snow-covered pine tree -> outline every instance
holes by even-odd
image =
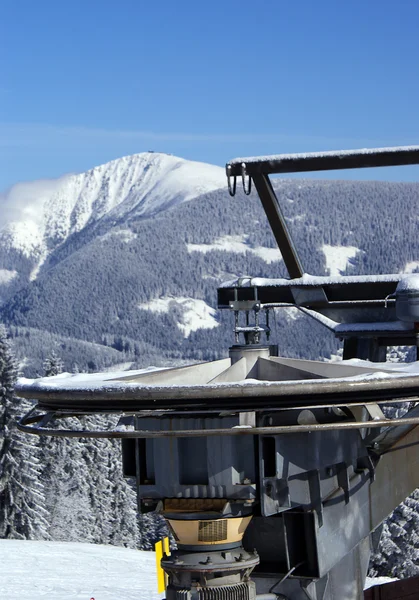
[[[419,575],[419,488],[395,509],[385,522],[378,550],[371,558],[370,571],[370,576],[385,576],[405,578]]]
[[[18,399],[14,393],[14,386],[18,371],[17,363],[9,344],[5,328],[0,325],[0,432],[1,436],[0,457],[0,538],[29,539],[48,539],[48,512],[45,507],[44,489],[39,479],[40,470],[39,453],[39,447],[36,438],[20,433],[16,426],[18,420],[30,407],[29,403]]]
[[[62,373],[63,369],[63,363],[62,358],[58,356],[54,350],[53,350],[49,356],[45,360],[43,364],[44,372],[44,376],[47,377],[54,376]]]
[[[83,449],[80,439],[57,437],[40,437],[43,469],[41,475],[41,480],[45,488],[46,506],[49,512],[49,527],[48,531],[51,538],[56,541],[95,542],[94,531],[95,517],[92,511],[90,499],[91,489],[89,483],[89,470],[83,458]],[[43,361],[44,376],[54,376],[62,372],[63,364],[60,356],[54,351]],[[77,419],[73,418],[57,424],[61,428],[76,428],[81,426]]]
[[[137,497],[136,492],[127,479],[123,476],[121,444],[114,440],[106,440],[109,444],[109,454],[108,477],[111,487],[112,508],[111,517],[111,526],[110,543],[114,545],[118,545],[135,548],[139,546],[139,535],[137,515]]]
[[[95,542],[116,545],[121,545],[133,548],[137,547],[138,539],[138,533],[136,509],[136,493],[123,476],[121,450],[120,443],[108,439],[82,439],[83,457],[89,472],[89,484],[91,488],[90,498],[93,514],[95,515],[94,534]],[[109,426],[109,417],[96,416],[83,419],[87,428],[91,427],[105,429]]]
[[[50,513],[50,523],[49,532],[52,539],[58,541],[89,542],[96,542],[94,533],[95,527],[95,515],[92,510],[91,497],[90,473],[83,456],[84,450],[80,439],[59,437],[48,440],[44,447],[44,464],[43,479],[46,490],[46,500],[48,509]],[[66,423],[70,427],[76,427],[80,425],[75,419],[73,423]]]

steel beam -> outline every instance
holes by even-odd
[[[258,174],[282,174],[300,172],[307,172],[365,168],[369,168],[410,165],[419,164],[419,146],[353,150],[330,152],[319,152],[296,154],[289,154],[243,158],[237,158],[227,163],[227,173],[231,176],[241,176],[245,165],[246,175],[254,178]]]
[[[292,280],[303,276],[304,271],[295,246],[293,242],[284,217],[271,183],[267,176],[257,174],[252,176],[254,184],[258,193],[283,259],[285,265]]]

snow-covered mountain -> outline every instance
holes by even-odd
[[[63,357],[66,369],[102,370],[116,363],[162,365],[161,361],[214,359],[223,355],[232,342],[230,315],[216,312],[216,289],[219,283],[247,274],[258,277],[284,277],[288,275],[256,193],[246,197],[239,188],[235,198],[229,197],[223,168],[156,153],[145,153],[116,160],[79,175],[70,175],[56,181],[37,182],[15,186],[1,202],[4,210],[0,216],[0,320],[10,327],[28,376],[42,371],[42,361],[52,349]],[[419,184],[401,183],[273,179],[273,183],[306,272],[319,275],[389,273],[417,270],[419,262],[416,212],[411,208],[418,206]],[[306,326],[302,317],[295,318],[289,328],[290,314],[283,312],[278,318],[278,329],[272,342],[280,341],[282,353],[309,358],[327,357],[338,350],[335,341],[327,332]]]
[[[13,289],[25,282],[36,278],[42,265],[51,253],[72,235],[88,228],[92,229],[101,221],[103,232],[121,222],[134,217],[150,217],[164,210],[224,186],[225,182],[224,170],[217,166],[185,160],[168,154],[146,152],[111,161],[81,174],[67,176],[55,181],[36,182],[17,186],[9,191],[4,203],[8,206],[0,233],[0,268],[0,296],[13,284]],[[21,263],[18,269],[11,268],[14,263]]]

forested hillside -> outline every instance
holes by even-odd
[[[11,328],[15,347],[25,374],[32,376],[39,372],[46,355],[54,349],[63,356],[65,369],[71,371],[76,363],[81,370],[107,369],[112,363],[129,363],[134,366],[159,365],[176,360],[205,360],[224,356],[232,340],[231,316],[215,312],[217,284],[241,275],[272,277],[287,276],[257,196],[240,193],[233,199],[223,187],[199,196],[188,202],[177,202],[156,211],[131,208],[136,203],[130,199],[130,210],[114,209],[72,231],[58,244],[54,243],[35,277],[9,296],[5,293],[0,319]],[[419,249],[415,208],[418,204],[419,184],[368,182],[275,180],[274,184],[306,271],[313,274],[342,273],[388,273],[416,269]],[[305,318],[299,317],[288,326],[289,315],[277,311],[275,338],[282,354],[314,358],[330,356],[337,348],[335,340],[320,328],[307,327]],[[96,344],[88,348],[84,342]],[[144,206],[137,197],[137,206]]]

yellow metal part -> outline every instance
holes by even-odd
[[[166,537],[161,540],[155,544],[156,561],[157,579],[157,589],[158,593],[162,593],[166,590],[167,584],[167,574],[163,570],[161,566],[161,561],[164,555],[170,556],[169,538]]]
[[[228,544],[240,542],[251,519],[250,516],[236,518],[195,520],[167,519],[171,529],[173,531],[176,541],[184,545],[205,546],[219,544]]]

